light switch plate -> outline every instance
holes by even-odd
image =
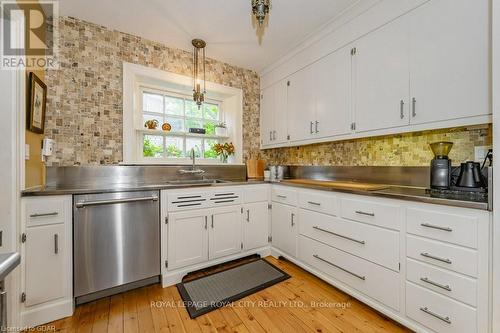
[[[30,158],[30,148],[29,144],[25,144],[25,160],[29,160]]]
[[[483,162],[488,152],[488,150],[492,148],[492,146],[477,146],[475,147],[474,148],[474,160],[477,162]]]

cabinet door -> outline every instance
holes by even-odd
[[[350,133],[351,115],[351,46],[341,49],[327,56],[314,65],[316,101],[316,117],[314,129],[316,137],[320,138],[346,134]]]
[[[274,95],[275,109],[273,122],[274,126],[273,139],[273,143],[283,143],[288,141],[287,111],[287,80],[282,80],[273,86],[274,88]]]
[[[268,242],[268,202],[258,202],[256,203],[246,204],[243,211],[244,217],[243,224],[244,246],[245,250],[248,250],[260,247],[266,246]]]
[[[262,90],[261,95],[261,111],[260,132],[261,142],[263,146],[267,146],[271,145],[273,140],[274,120],[275,93],[275,89],[273,85]]]
[[[297,254],[297,237],[298,233],[297,218],[297,212],[295,207],[290,206],[273,202],[272,207],[272,234],[273,246],[295,257]]]
[[[237,253],[242,250],[242,234],[241,219],[242,215],[241,210],[241,206],[229,206],[227,207],[222,207],[211,210],[209,233],[209,258],[214,259]]]
[[[67,280],[71,277],[67,274],[65,263],[65,256],[70,255],[65,247],[65,224],[50,225],[27,228],[26,233],[25,254],[25,280],[26,306],[31,306],[61,298],[65,296],[65,288]]]
[[[209,214],[208,210],[193,210],[191,211],[172,213],[169,214],[168,229],[168,268],[169,270],[204,262],[208,260],[208,234]]]
[[[416,124],[489,114],[489,31],[490,21],[488,12],[489,0],[432,0],[409,13],[410,21],[410,87],[411,97],[415,99],[415,109],[412,113],[411,123]]]
[[[290,141],[298,141],[311,138],[314,133],[315,109],[314,74],[312,66],[309,66],[292,75],[289,79],[290,84],[289,84],[287,92],[288,128],[288,133],[290,136]]]
[[[355,74],[355,115],[356,131],[360,132],[401,126],[409,124],[408,106],[409,92],[408,36],[408,16],[403,16],[360,39],[356,44],[356,52],[353,58],[353,70]]]

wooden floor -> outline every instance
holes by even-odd
[[[103,299],[77,307],[73,316],[68,318],[44,325],[48,331],[69,332],[242,332],[382,332],[409,332],[409,330],[386,318],[370,308],[296,266],[284,260],[279,260],[269,257],[267,260],[291,275],[290,279],[249,296],[230,306],[216,310],[192,320],[185,309],[175,305],[183,304],[175,286],[163,289],[160,285],[150,286]]]

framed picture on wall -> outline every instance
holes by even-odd
[[[45,115],[46,109],[46,103],[47,87],[40,78],[39,78],[32,72],[30,72],[29,77],[29,94],[28,113],[27,117],[28,123],[28,129],[33,132],[43,134],[44,132]]]

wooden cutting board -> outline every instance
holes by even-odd
[[[263,179],[264,177],[264,160],[260,160],[250,159],[246,161],[247,169],[247,177],[250,179]]]
[[[294,179],[290,180],[286,180],[282,182],[289,183],[307,185],[327,187],[331,188],[346,189],[351,189],[368,191],[372,191],[381,190],[389,187],[389,186],[381,184],[362,183],[358,182],[338,181],[310,180],[312,179]]]

